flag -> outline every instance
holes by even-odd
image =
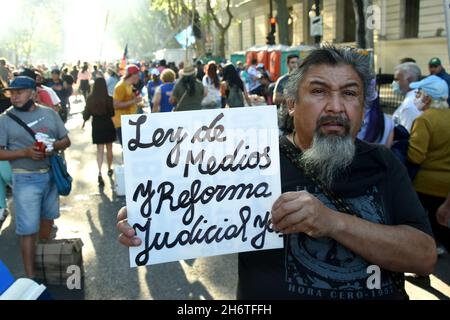
[[[188,47],[193,44],[195,43],[195,38],[193,35],[192,28],[193,27],[189,26],[188,27],[179,33],[175,36],[176,41],[184,48]]]
[[[127,63],[128,48],[128,44],[126,44],[123,55],[119,68],[120,69],[119,71],[121,76],[125,74],[125,70]]]

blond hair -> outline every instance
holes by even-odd
[[[167,83],[171,83],[175,81],[176,75],[174,71],[168,68],[161,73],[161,78],[162,82]]]

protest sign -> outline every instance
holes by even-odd
[[[270,209],[281,193],[279,165],[278,133],[276,108],[271,105],[257,108],[236,108],[122,116],[122,126],[126,197],[129,223],[135,230],[142,243],[141,247],[130,248],[130,266],[148,265],[194,258],[257,250],[279,248],[283,246],[282,237],[272,229]]]

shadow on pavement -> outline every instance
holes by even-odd
[[[442,292],[437,288],[433,287],[432,282],[429,277],[421,277],[405,276],[405,280],[418,287],[428,292],[433,295],[440,300],[450,300],[450,297]],[[432,275],[434,277],[443,282],[446,286],[450,286],[450,272],[449,274],[450,266],[450,254],[446,253],[438,258],[438,262],[435,270]]]
[[[203,284],[198,281],[192,283],[188,280],[185,272],[180,262],[171,262],[147,267],[146,276],[148,287],[154,300],[199,300],[204,299],[209,300],[213,300],[213,298]]]
[[[99,188],[99,199],[95,215],[88,208],[86,215],[91,231],[89,235],[94,248],[95,260],[91,262],[86,274],[86,281],[91,282],[95,282],[95,286],[91,284],[88,288],[92,288],[92,292],[90,292],[89,299],[139,299],[142,297],[139,288],[139,280],[136,269],[130,269],[128,262],[128,250],[120,245],[117,239],[118,233],[116,229],[116,215],[119,209],[122,205],[121,202],[111,201],[109,197],[105,194],[104,188]],[[124,288],[130,288],[127,292],[126,297],[122,295]]]

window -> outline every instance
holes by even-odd
[[[418,0],[404,0],[405,15],[404,36],[406,38],[417,38],[419,30],[419,21],[420,1]]]

